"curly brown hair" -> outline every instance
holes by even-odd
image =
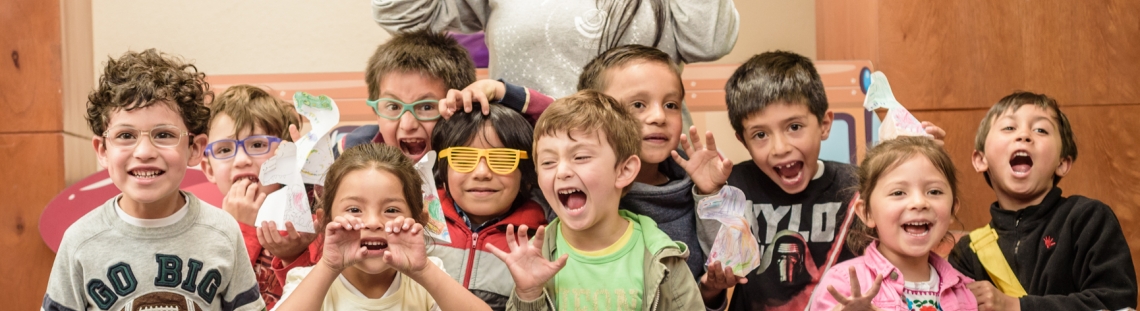
[[[565,131],[571,140],[575,140],[569,133],[576,130],[588,133],[597,133],[609,143],[615,155],[615,167],[619,166],[626,160],[641,153],[641,131],[640,122],[629,111],[614,98],[594,90],[586,89],[566,97],[561,98],[550,104],[537,121],[533,134],[533,143],[536,149],[540,140],[545,137],[551,137]],[[632,187],[632,183],[623,189],[622,195],[627,194]],[[537,156],[537,150],[532,150],[532,154]]]
[[[153,48],[140,52],[132,51],[125,53],[118,59],[109,59],[97,86],[88,96],[86,121],[96,136],[104,134],[110,121],[110,115],[114,112],[122,110],[128,111],[147,107],[157,103],[164,103],[180,114],[190,134],[203,134],[207,131],[210,112],[205,103],[212,99],[213,94],[205,80],[205,74],[198,71],[194,65],[183,61],[180,57],[159,52]],[[188,142],[193,145],[193,139]]]

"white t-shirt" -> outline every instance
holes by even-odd
[[[327,311],[340,310],[364,310],[369,311],[392,310],[411,310],[440,311],[438,306],[425,288],[409,278],[408,283],[403,282],[401,273],[397,273],[391,285],[381,298],[372,299],[365,296],[342,275],[338,276],[331,286],[323,301],[321,310]],[[282,296],[277,306],[282,305],[305,277],[314,267],[297,267],[288,272],[284,286]],[[428,257],[429,261],[439,267],[443,266],[442,260],[435,257]]]

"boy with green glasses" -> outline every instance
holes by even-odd
[[[423,30],[395,34],[389,41],[379,46],[369,60],[364,73],[369,92],[367,103],[377,115],[377,124],[361,126],[340,139],[334,151],[336,156],[351,147],[367,143],[384,143],[397,147],[414,162],[418,162],[431,149],[431,134],[447,105],[441,105],[441,99],[467,96],[469,104],[473,92],[485,99],[493,98],[492,102],[504,105],[527,115],[533,121],[554,100],[535,91],[493,80],[475,81],[475,66],[468,53],[456,40],[445,34]]]

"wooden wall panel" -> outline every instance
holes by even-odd
[[[59,133],[38,133],[34,134],[0,134],[0,163],[4,164],[3,171],[4,182],[0,189],[0,231],[0,249],[6,250],[0,256],[0,287],[0,300],[4,301],[4,310],[39,310],[55,255],[45,244],[39,234],[38,223],[44,206],[64,187],[63,176],[63,136]]]
[[[61,108],[60,104],[61,96],[60,30],[59,1],[13,0],[0,3],[0,28],[4,34],[0,42],[0,91],[0,108],[4,109],[5,121],[0,123],[0,133],[22,133],[52,131],[59,131],[62,127]]]

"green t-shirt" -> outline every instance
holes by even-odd
[[[562,238],[557,239],[557,247],[555,258],[560,257],[564,254],[569,254],[567,265],[554,277],[558,310],[641,310],[643,301],[644,275],[643,269],[645,248],[640,225],[636,220],[627,218],[629,225],[621,238],[607,248],[596,251],[582,251],[574,249]],[[558,225],[558,237],[563,236]]]

